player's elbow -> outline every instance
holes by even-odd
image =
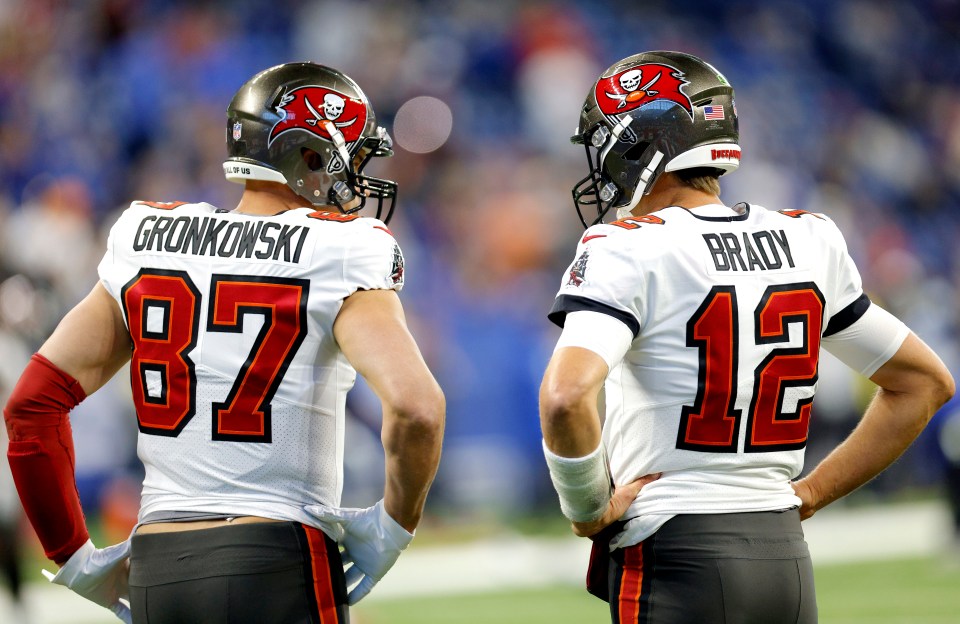
[[[922,374],[914,377],[915,384],[914,391],[924,397],[931,409],[929,410],[930,416],[951,399],[956,392],[955,380],[943,362],[938,358],[930,358]]]
[[[908,400],[919,408],[926,421],[941,407],[953,397],[956,390],[955,381],[949,370],[937,354],[912,333],[903,343],[895,355],[871,376],[871,380],[879,386],[883,391],[900,400]]]
[[[385,411],[389,411],[399,425],[425,439],[441,440],[443,432],[446,406],[444,394],[437,383],[432,379],[413,388],[408,387],[405,391],[397,392],[384,399]]]
[[[21,401],[9,400],[2,412],[3,414],[4,424],[8,437],[12,442],[20,438],[20,430],[18,420],[24,412],[22,408]]]
[[[919,374],[910,376],[909,380],[903,389],[894,393],[902,397],[910,397],[924,408],[916,412],[919,427],[924,427],[938,410],[954,396],[956,388],[954,378],[943,363],[937,360],[936,365],[928,367]],[[890,392],[890,388],[884,388],[885,391]]]
[[[544,379],[540,389],[539,401],[541,425],[545,438],[550,439],[554,432],[567,430],[576,427],[584,412],[589,412],[591,407],[596,408],[597,394],[591,386],[576,380],[564,380],[556,376],[547,375]]]
[[[954,397],[956,390],[955,380],[945,365],[941,365],[935,373],[931,375],[928,391],[932,402],[938,409],[949,401]]]

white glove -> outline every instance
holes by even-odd
[[[373,506],[363,509],[333,509],[314,505],[305,507],[306,512],[321,522],[341,526],[344,534],[339,541],[344,550],[342,554],[347,587],[358,583],[348,594],[348,604],[354,605],[369,593],[376,584],[395,563],[414,536],[397,523],[385,510],[382,499]]]
[[[110,610],[122,621],[131,624],[132,620],[131,613],[128,605],[129,593],[128,577],[129,571],[127,564],[130,548],[129,539],[121,543],[102,549],[97,549],[90,539],[74,553],[55,575],[47,570],[41,570],[45,577],[52,583],[63,585],[83,597]]]

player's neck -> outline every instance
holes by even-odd
[[[642,198],[636,208],[632,211],[634,215],[642,216],[670,206],[676,206],[688,209],[706,205],[724,205],[717,195],[687,186],[679,181],[675,176],[663,175],[657,181],[650,193]]]
[[[307,202],[285,185],[277,183],[251,180],[247,181],[244,192],[234,212],[257,215],[273,215],[293,209],[310,206]]]

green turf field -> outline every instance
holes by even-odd
[[[816,568],[818,598],[821,624],[960,624],[960,556],[948,564],[946,557],[895,560],[878,562],[820,566]],[[584,624],[609,622],[607,606],[578,587],[565,586],[482,593],[401,599],[367,599],[352,610],[352,624]],[[35,623],[52,622],[59,624],[116,624],[117,620],[106,611],[90,605],[61,588],[53,588],[45,583],[30,583],[28,593],[34,592],[34,610],[39,616],[38,600],[46,604],[48,617],[33,619]],[[0,593],[0,622],[6,624],[4,596]],[[49,603],[55,598],[62,603],[58,608]]]
[[[826,624],[957,624],[960,620],[960,558],[941,559],[912,559],[822,567],[815,570],[821,623]]]
[[[816,569],[820,623],[825,624],[960,624],[960,559],[950,566],[937,559],[909,559],[905,560],[825,566]],[[487,624],[588,623],[609,621],[607,605],[574,587],[554,588],[440,597],[363,602],[353,610],[354,624]]]

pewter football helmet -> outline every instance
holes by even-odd
[[[396,182],[363,175],[362,170],[371,158],[392,155],[392,141],[386,130],[378,125],[371,105],[357,83],[340,71],[315,63],[300,62],[279,65],[260,72],[239,89],[227,108],[227,136],[228,158],[223,166],[227,180],[242,183],[247,179],[273,181],[286,184],[301,197],[316,206],[334,206],[344,213],[359,212],[371,199],[376,201],[376,217],[388,222],[392,213],[397,193]]]
[[[722,174],[737,169],[740,159],[738,124],[733,88],[715,68],[697,57],[679,52],[653,51],[627,57],[607,69],[593,85],[582,108],[578,128],[571,141],[585,146],[591,172],[574,186],[573,195],[578,214],[585,227],[601,222],[611,207],[622,214],[632,210],[664,171],[702,168]]]

